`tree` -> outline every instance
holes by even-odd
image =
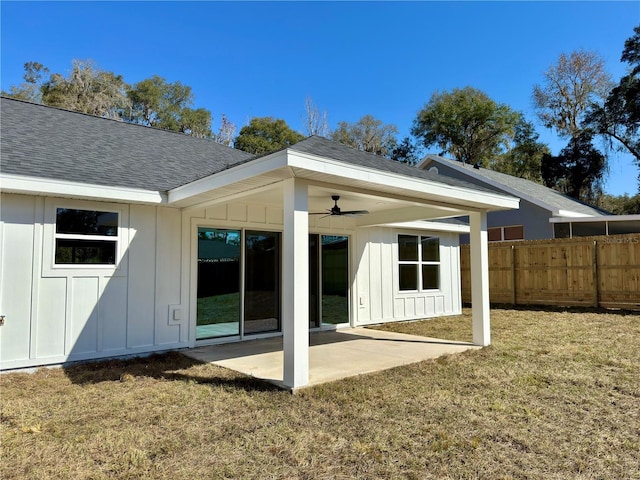
[[[640,214],[640,194],[633,196],[626,194],[619,196],[615,196],[607,194],[603,194],[598,204],[599,207],[616,215],[623,215]]]
[[[271,117],[256,117],[250,120],[249,125],[243,127],[235,141],[235,148],[258,155],[270,153],[292,145],[305,138],[303,135],[291,129],[284,120]]]
[[[393,149],[397,144],[395,136],[398,131],[395,125],[391,124],[385,124],[371,115],[365,115],[356,123],[338,122],[338,128],[331,133],[330,138],[335,141],[363,151],[386,157],[390,156]]]
[[[545,80],[543,85],[534,85],[533,92],[533,100],[538,116],[544,125],[549,128],[555,128],[559,135],[565,137],[573,137],[579,135],[583,127],[583,121],[586,113],[591,104],[601,102],[606,96],[611,84],[610,78],[605,69],[604,60],[595,52],[580,50],[567,55],[561,54],[556,64],[551,66],[544,74]]]
[[[539,137],[532,123],[527,121],[521,113],[519,122],[515,127],[515,131],[513,139],[513,147],[501,156],[497,157],[495,161],[491,162],[491,169],[520,178],[524,178],[539,183],[543,183],[541,172],[541,164],[543,156],[550,153],[549,147],[545,144],[537,141]]]
[[[329,131],[327,120],[327,111],[320,112],[317,106],[311,97],[306,97],[305,102],[305,112],[304,123],[307,136],[313,136],[315,135],[323,137],[328,137]]]
[[[2,95],[5,96],[35,103],[42,103],[42,86],[45,81],[45,77],[49,74],[49,69],[39,62],[31,61],[24,64],[25,73],[23,75],[24,83],[18,86],[11,86],[9,92],[2,91]]]
[[[621,78],[617,86],[611,89],[603,105],[592,104],[586,118],[586,123],[598,133],[608,138],[611,146],[616,140],[619,151],[627,151],[633,155],[640,169],[640,25],[634,28],[634,35],[625,41],[624,49],[620,60],[628,63],[630,67],[629,73]],[[638,179],[638,186],[640,192],[640,173]]]
[[[212,137],[211,124],[211,114],[208,110],[201,108],[195,110],[189,107],[193,102],[193,94],[191,88],[178,81],[170,83],[157,74],[134,85],[127,93],[132,105],[131,111],[128,119],[133,122],[162,129],[176,131],[199,137]]]
[[[218,143],[229,147],[233,147],[233,140],[235,135],[236,129],[236,125],[232,122],[230,122],[224,113],[221,116],[221,123],[218,132],[214,137],[214,140]]]
[[[121,118],[130,105],[126,95],[127,85],[122,76],[98,68],[92,60],[73,60],[71,71],[67,77],[57,73],[52,74],[41,86],[42,100],[44,104],[97,116],[112,118]]]
[[[418,147],[413,143],[409,137],[406,137],[391,150],[390,159],[411,165],[415,165],[419,161],[419,156]]]
[[[515,127],[520,118],[519,114],[506,105],[496,103],[483,92],[471,87],[467,87],[449,92],[435,92],[414,121],[411,133],[422,141],[426,148],[436,145],[441,149],[441,154],[447,154],[464,163],[488,165],[491,159],[502,153],[513,138]]]
[[[593,147],[592,142],[593,135],[591,131],[585,130],[571,138],[568,145],[562,150],[558,156],[544,155],[542,159],[541,172],[546,186],[553,188],[569,196],[588,203],[596,204],[602,192],[602,176],[606,168],[605,157]]]

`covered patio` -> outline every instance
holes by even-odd
[[[207,363],[212,363],[274,384],[280,387],[294,391],[302,388],[427,360],[480,347],[473,344],[357,327],[337,330],[313,333],[309,334],[309,379],[307,384],[296,388],[285,384],[283,376],[283,337],[278,337],[235,343],[197,347],[183,352],[188,357]]]
[[[273,366],[273,372],[245,367],[230,367],[295,389],[320,381],[313,373],[314,355],[319,355],[311,349],[309,330],[311,297],[316,291],[310,292],[310,265],[309,234],[318,234],[351,236],[347,265],[346,307],[349,327],[438,316],[445,313],[444,302],[459,306],[456,254],[452,232],[437,248],[448,256],[448,264],[438,264],[431,270],[428,260],[421,263],[417,242],[430,238],[428,233],[443,228],[436,220],[468,215],[471,250],[473,325],[473,344],[480,346],[490,345],[488,278],[487,211],[518,208],[518,199],[477,188],[465,183],[337,144],[319,137],[311,137],[286,149],[253,159],[169,191],[168,203],[183,210],[183,277],[185,285],[190,285],[189,297],[182,300],[195,324],[197,307],[199,228],[253,228],[278,231],[274,235],[281,239],[282,262],[275,260],[270,271],[277,280],[274,298],[278,298],[272,332],[281,332],[282,337],[254,344],[260,353],[229,354],[255,363],[254,356],[267,354],[259,348],[272,349],[279,360],[267,363]],[[398,274],[405,260],[398,257],[398,238],[409,232],[415,252],[411,265],[402,271],[412,271],[412,288],[399,286]],[[344,376],[366,372],[372,355],[383,343],[369,337],[371,349],[359,361],[350,362],[356,370]],[[194,354],[206,351],[207,340],[197,336],[195,327],[188,333]],[[327,201],[336,198],[345,212],[363,212],[367,214],[350,217],[332,214]],[[247,335],[246,320],[241,318],[231,340],[255,342]],[[434,285],[417,285],[422,271],[436,271]],[[210,347],[217,352],[243,352],[245,345]],[[408,353],[409,359],[399,360],[391,366],[434,357],[423,353],[414,358]],[[425,339],[410,341],[390,341],[386,345],[425,344]],[[336,367],[344,368],[343,355],[337,355]],[[410,313],[401,313],[405,299]],[[326,345],[341,345],[345,341],[333,341]],[[354,334],[340,332],[336,338]],[[224,341],[214,338],[207,345]],[[224,361],[214,355],[209,361]],[[446,311],[455,314],[456,307]],[[370,313],[376,307],[376,317]],[[243,264],[239,255],[237,265]],[[235,297],[243,298],[242,291]],[[432,297],[441,294],[440,300]]]

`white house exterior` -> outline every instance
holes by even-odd
[[[175,349],[278,335],[284,336],[284,384],[296,388],[308,382],[308,331],[456,314],[461,312],[458,237],[464,227],[429,220],[469,215],[472,250],[474,343],[490,344],[486,220],[488,211],[517,208],[518,199],[447,179],[313,136],[281,151],[257,158],[211,141],[3,98],[1,106],[0,221],[0,314],[5,318],[0,330],[0,369],[13,369]],[[358,216],[317,215],[332,207],[337,194],[342,211],[365,210],[370,213]]]

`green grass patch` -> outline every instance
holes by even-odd
[[[42,369],[33,374],[15,373],[0,375],[0,408],[2,455],[0,478],[153,479],[230,478],[354,479],[640,479],[640,317],[636,314],[588,311],[493,309],[491,347],[313,387],[293,396],[269,385],[215,366],[199,364],[176,353],[126,361],[113,361],[81,365],[66,369]],[[388,325],[380,328],[454,340],[470,340],[471,316],[466,310],[462,316]]]

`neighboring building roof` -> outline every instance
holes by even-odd
[[[0,169],[1,173],[110,186],[136,188],[163,192],[225,169],[251,157],[250,154],[218,144],[211,140],[195,138],[182,134],[88,115],[2,97],[0,105]]]
[[[552,212],[556,215],[565,216],[598,216],[609,215],[610,213],[567,196],[557,191],[539,184],[532,181],[483,168],[476,169],[471,165],[448,159],[435,155],[428,155],[417,167],[424,170],[434,163],[444,165],[479,181],[491,190],[516,196],[535,204]]]

